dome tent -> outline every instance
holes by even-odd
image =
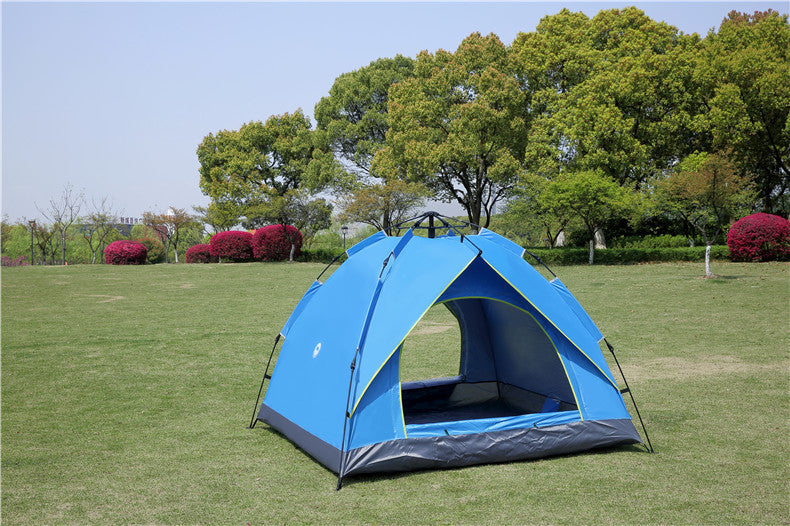
[[[379,232],[348,249],[346,261],[323,283],[316,279],[297,305],[278,336],[285,339],[271,376],[266,372],[260,388],[269,380],[264,400],[254,414],[251,428],[259,419],[279,431],[338,476],[338,489],[346,475],[451,467],[526,459],[585,450],[592,448],[642,442],[599,346],[604,337],[559,278],[549,281],[524,260],[522,247],[484,228],[477,235],[464,235],[440,215],[430,212],[420,217],[400,238]],[[424,314],[435,304],[444,304],[457,318],[462,339],[458,376],[401,383],[399,367],[403,342]],[[418,228],[428,228],[428,238],[413,235]]]

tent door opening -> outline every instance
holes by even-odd
[[[562,412],[578,412],[574,396],[555,346],[536,319],[525,311],[505,302],[488,298],[457,298],[442,303],[453,316],[444,318],[457,323],[460,340],[437,334],[427,342],[418,325],[417,336],[407,338],[400,349],[401,372],[406,364],[405,378],[411,378],[417,372],[427,372],[438,368],[413,367],[412,363],[439,361],[438,371],[445,374],[424,380],[406,381],[401,384],[401,396],[404,422],[407,428],[437,423],[497,419]],[[428,327],[442,326],[436,313],[439,303],[429,311]],[[411,352],[432,355],[424,360],[412,359]],[[446,345],[458,345],[448,352]],[[432,426],[440,433],[443,427]]]

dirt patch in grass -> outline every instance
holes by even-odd
[[[98,299],[97,303],[107,303],[125,299],[125,296],[118,296],[99,294],[94,294],[92,295],[86,295],[87,297],[94,298]]]
[[[665,379],[669,378],[683,380],[702,377],[732,374],[744,374],[763,373],[786,374],[788,370],[787,363],[781,364],[756,364],[746,362],[736,357],[724,355],[702,355],[693,360],[680,357],[663,357],[651,359],[639,364],[629,365],[624,369],[627,379],[648,380]]]

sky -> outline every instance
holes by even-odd
[[[655,20],[665,21],[686,33],[707,34],[732,10],[751,12],[770,8],[787,14],[788,2],[751,1],[729,2],[470,2],[224,3],[65,3],[2,2],[2,213],[12,221],[41,218],[51,199],[59,198],[67,184],[95,203],[106,197],[120,216],[140,217],[145,211],[164,212],[169,206],[188,209],[209,203],[200,190],[196,147],[206,135],[301,108],[310,117],[319,98],[327,95],[336,77],[369,64],[376,59],[400,54],[413,57],[421,51],[454,50],[470,32],[495,33],[509,45],[519,32],[532,32],[541,18],[566,8],[593,16],[600,10],[635,5]]]

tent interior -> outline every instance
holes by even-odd
[[[404,420],[407,425],[507,417],[529,414],[577,410],[577,404],[557,348],[564,336],[553,331],[554,340],[550,334],[553,328],[513,287],[484,264],[472,265],[456,279],[434,305],[444,305],[456,319],[460,333],[460,357],[457,375],[401,383],[401,395]],[[399,348],[399,357],[410,350],[408,337]]]

